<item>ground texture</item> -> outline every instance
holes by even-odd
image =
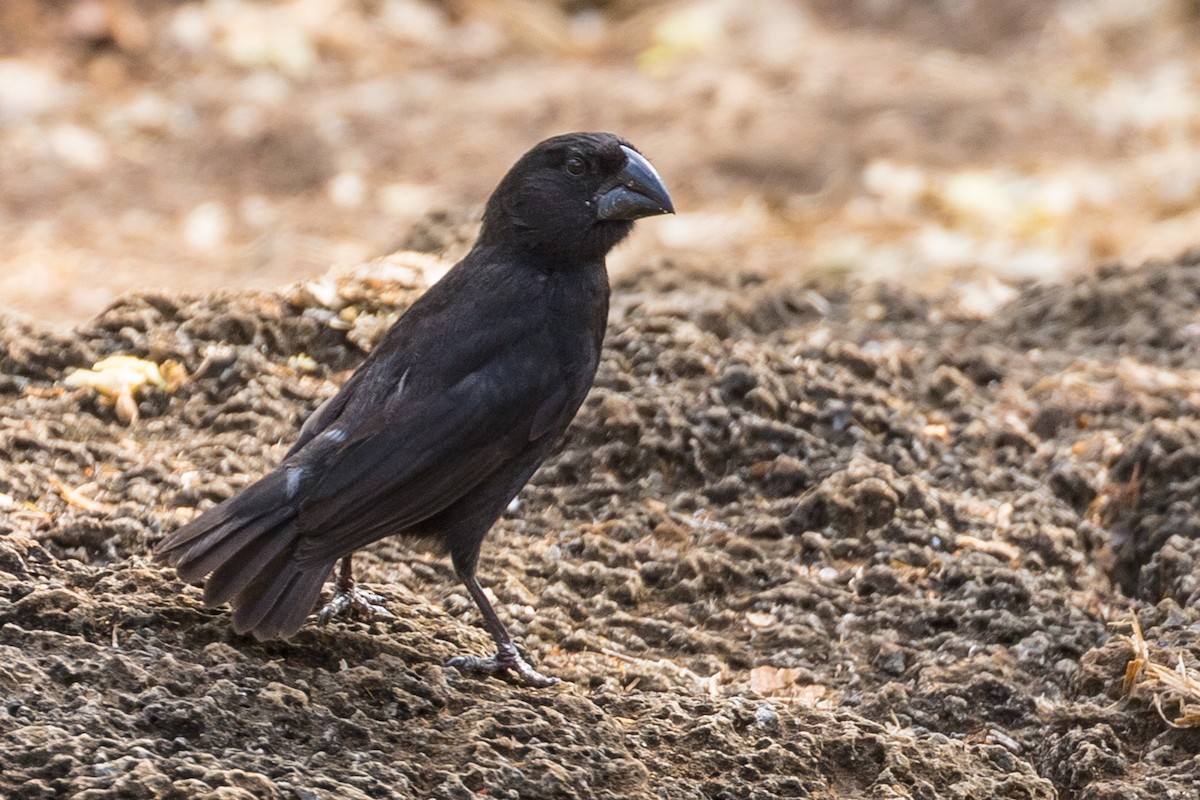
[[[231,633],[225,609],[204,610],[197,591],[147,559],[161,535],[259,476],[281,455],[302,420],[348,374],[387,323],[442,267],[432,256],[404,254],[279,292],[129,296],[72,332],[51,332],[11,319],[0,328],[0,791],[14,798],[85,797],[1110,798],[1193,798],[1200,783],[1200,733],[1167,725],[1180,707],[1144,682],[1123,695],[1131,615],[1138,614],[1152,661],[1196,667],[1200,588],[1199,429],[1200,256],[1130,269],[1110,268],[1063,285],[1019,285],[1012,300],[984,319],[963,312],[960,299],[832,279],[805,283],[691,274],[666,262],[618,280],[604,361],[594,390],[564,442],[485,543],[481,574],[535,664],[565,681],[544,692],[464,677],[442,666],[452,655],[490,649],[475,612],[444,559],[403,541],[385,541],[361,558],[364,580],[386,599],[396,619],[308,627],[289,642],[260,643]],[[136,421],[89,389],[67,389],[65,375],[115,353],[180,363],[190,379],[139,392]]]

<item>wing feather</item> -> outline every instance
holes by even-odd
[[[412,386],[388,399],[371,424],[351,436],[316,469],[320,476],[306,492],[297,517],[301,534],[294,558],[302,566],[331,561],[385,536],[401,532],[441,512],[529,447],[533,426],[548,427],[541,412],[547,398],[558,398],[559,371],[520,357],[518,349],[503,358],[491,360],[446,391],[439,392]]]

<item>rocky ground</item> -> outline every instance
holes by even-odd
[[[362,559],[363,576],[397,617],[306,628],[291,641],[262,643],[232,634],[225,610],[204,610],[198,590],[148,562],[149,549],[165,532],[254,479],[281,455],[300,422],[364,355],[386,322],[445,266],[431,255],[404,254],[277,292],[131,295],[70,333],[7,319],[0,331],[0,793],[10,797],[861,798],[1193,798],[1200,784],[1194,704],[1184,677],[1173,691],[1152,676],[1197,669],[1200,427],[1194,419],[1200,396],[1200,258],[1100,271],[1061,285],[1017,285],[1013,299],[985,318],[965,312],[958,294],[931,296],[838,278],[790,282],[735,274],[719,279],[662,262],[618,280],[607,348],[596,387],[564,442],[485,543],[481,574],[532,660],[564,683],[542,692],[462,676],[441,666],[454,654],[489,650],[475,611],[443,559],[400,540],[381,543]],[[119,353],[159,365],[162,387],[114,369],[85,385],[67,375]],[[1145,636],[1125,693],[1135,613]]]
[[[806,0],[2,0],[0,7],[0,792],[2,797],[409,798],[1195,798],[1199,793],[1200,423],[1200,255],[1121,268],[1195,245],[1200,223],[1200,17],[1190,0],[942,3]],[[660,167],[681,213],[646,225],[613,257],[614,311],[597,387],[562,445],[485,543],[481,574],[535,665],[565,681],[540,693],[443,669],[450,656],[490,649],[476,612],[442,557],[407,542],[383,542],[355,562],[396,618],[307,628],[285,644],[246,640],[147,555],[161,536],[262,474],[400,311],[471,241],[476,207],[519,153],[552,132],[600,128],[627,135]]]

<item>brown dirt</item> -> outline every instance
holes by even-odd
[[[659,256],[786,277],[820,268],[922,280],[977,272],[1054,277],[1112,258],[1139,261],[1193,247],[1200,218],[1200,60],[1200,26],[1191,0],[1148,3],[1014,0],[969,3],[820,0],[379,0],[2,0],[0,17],[0,304],[54,323],[77,323],[92,317],[124,293],[153,286],[196,292],[224,286],[267,289],[391,252],[432,208],[453,212],[481,201],[517,156],[542,137],[569,130],[612,129],[638,144],[666,177],[681,214],[642,229],[612,265],[619,273]]]
[[[1142,686],[1125,696],[1128,619],[1136,612],[1157,663],[1200,662],[1200,424],[1200,258],[1094,270],[1112,256],[1130,263],[1195,244],[1200,215],[1200,69],[1196,4],[1005,0],[989,3],[645,0],[3,0],[0,4],[0,611],[0,795],[18,797],[1020,798],[1190,800],[1200,792],[1199,733],[1168,726],[1178,706]],[[682,213],[645,225],[613,261],[616,290],[608,347],[596,388],[566,440],[484,545],[483,577],[535,663],[566,682],[539,693],[442,669],[449,656],[489,649],[475,611],[442,558],[404,542],[381,542],[358,565],[397,619],[308,628],[286,644],[247,641],[147,555],[160,536],[259,476],[442,262],[409,252],[309,287],[277,287],[403,247],[454,254],[472,239],[476,206],[518,154],[543,135],[586,127],[615,130],[639,143],[665,175]],[[63,384],[66,374],[115,353],[182,362],[195,381],[138,395],[139,421],[124,426],[112,404]],[[1023,284],[1014,277],[1075,272],[1071,283]],[[869,281],[883,275],[920,291]]]
[[[55,333],[8,320],[0,337],[0,764],[0,793],[17,798],[96,797],[1123,798],[1192,798],[1200,733],[1168,727],[1146,694],[1120,695],[1130,651],[1120,629],[1136,611],[1155,655],[1197,667],[1200,431],[1196,425],[1200,258],[1095,273],[1061,286],[1019,285],[1016,297],[984,321],[962,313],[958,295],[929,296],[837,279],[789,283],[736,274],[719,280],[665,263],[618,280],[608,345],[596,387],[564,443],[485,543],[482,574],[533,661],[565,682],[544,692],[463,677],[441,665],[454,654],[489,649],[475,613],[444,560],[402,541],[383,542],[364,557],[365,577],[398,617],[307,628],[287,643],[258,643],[231,633],[225,611],[202,609],[198,591],[148,563],[148,550],[166,531],[255,478],[278,458],[302,420],[360,358],[384,322],[426,283],[418,256],[402,255],[337,279],[340,299],[301,287],[266,293],[129,296],[76,331]],[[138,422],[124,427],[110,406],[61,385],[66,372],[118,351],[206,370],[174,393],[144,392]],[[330,309],[346,302],[360,313],[349,332]],[[300,352],[316,359],[316,371],[298,370]]]

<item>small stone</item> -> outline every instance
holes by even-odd
[[[87,172],[98,172],[109,164],[109,149],[104,140],[94,133],[79,126],[68,124],[54,126],[49,135],[49,143],[56,156],[71,167]]]
[[[359,208],[365,200],[367,188],[365,180],[358,172],[342,172],[330,180],[327,189],[331,201],[336,205],[343,208]]]
[[[192,210],[183,221],[183,237],[188,246],[197,251],[212,251],[223,245],[229,236],[230,222],[229,214],[222,203],[216,201],[204,202]]]
[[[777,498],[794,496],[810,486],[813,479],[812,473],[804,462],[793,456],[786,454],[779,454],[769,465],[762,480],[762,491],[765,496]]]

